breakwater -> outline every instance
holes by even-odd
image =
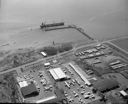
[[[85,33],[84,29],[79,27],[75,25],[70,25],[64,26],[64,23],[62,22],[60,23],[50,24],[40,25],[42,26],[41,29],[45,31],[49,31],[53,30],[64,29],[72,28],[77,30],[78,31],[91,40],[96,40],[90,36],[89,35]]]
[[[91,40],[96,40],[84,32],[84,29],[79,27],[75,25],[70,25],[67,27],[73,28],[77,30],[85,36],[89,38]]]
[[[48,31],[61,29],[67,29],[71,27],[65,26],[62,27],[58,27],[46,28],[43,30]]]

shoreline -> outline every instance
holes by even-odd
[[[7,36],[4,38],[8,38],[0,45],[1,49],[9,50],[8,49],[18,48],[22,47],[22,43],[20,43],[20,41],[22,42],[22,40],[24,45],[23,47],[37,46],[43,43],[47,44],[45,46],[49,45],[54,41],[58,43],[58,41],[59,43],[63,42],[61,43],[69,42],[71,41],[72,42],[83,39],[84,41],[84,38],[85,37],[85,41],[87,37],[88,41],[90,39],[89,36],[87,36],[83,35],[84,37],[82,38],[82,36],[79,37],[81,37],[80,39],[76,38],[80,36],[78,35],[81,35],[83,34],[75,28],[67,25],[65,26],[56,27],[52,28],[40,29],[38,25],[38,28],[37,26],[33,27],[27,27],[27,28],[22,30],[22,31],[12,33],[9,34],[10,36],[11,37]],[[45,38],[45,33],[46,35],[46,40],[42,39],[41,41],[42,36],[43,37]],[[52,35],[55,36],[55,40],[53,39],[52,41]],[[52,33],[48,31],[53,31],[51,30],[56,30],[56,31]],[[62,30],[62,34],[60,31],[57,30],[61,30],[61,29],[65,31],[63,32]],[[68,29],[74,29],[77,31],[71,30],[65,30]],[[61,38],[62,35],[62,38],[60,42],[58,40]],[[68,34],[69,36],[71,33],[71,37],[70,35],[69,38],[68,39]],[[25,45],[24,41],[28,43]],[[37,38],[36,35],[36,31],[37,33]],[[27,41],[29,41],[30,40],[29,44]],[[78,31],[78,33],[75,32]],[[64,32],[67,31],[66,33]],[[56,33],[57,31],[57,35]],[[8,35],[7,33],[6,35]],[[35,42],[34,40],[35,38]],[[69,40],[66,40],[67,39]]]

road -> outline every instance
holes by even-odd
[[[75,47],[71,50],[66,52],[60,53],[56,55],[47,57],[45,58],[40,59],[36,61],[22,65],[15,68],[10,69],[2,72],[0,72],[0,74],[3,74],[14,70],[18,69],[22,67],[23,69],[26,65],[27,66],[38,63],[38,62],[45,61],[52,58],[55,59],[61,57],[63,57],[63,55],[67,54],[67,56],[69,56],[73,55],[76,50],[89,46],[94,45],[100,43],[97,41],[95,42],[90,44],[79,46],[81,47]],[[114,44],[110,42],[112,40],[106,40],[108,41],[100,42],[101,43],[106,43],[106,42],[114,46],[119,49],[123,52],[127,54],[128,54],[128,52],[119,47]],[[116,39],[111,39],[114,40]]]
[[[107,43],[111,44],[112,45],[120,50],[125,53],[128,54],[128,52],[125,50],[116,45],[109,41]]]
[[[61,57],[63,57],[63,55],[67,54],[67,56],[69,56],[73,55],[76,50],[87,46],[91,45],[93,44],[87,44],[89,45],[84,46],[86,45],[83,46],[83,44],[81,47],[73,48],[72,50],[65,52],[57,54],[58,55],[51,56],[44,58],[38,60],[33,62],[22,65],[15,68],[9,69],[5,71],[1,72],[0,73],[1,74],[2,74],[12,71],[16,70],[20,68],[25,68],[25,66],[27,66],[38,63],[39,62],[43,61],[47,62],[45,61],[52,58],[55,59]],[[95,44],[97,43],[92,43]]]

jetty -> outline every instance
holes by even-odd
[[[67,27],[73,28],[77,30],[85,36],[89,38],[91,40],[95,40],[83,31],[85,30],[75,25],[70,25]]]
[[[95,40],[95,39],[91,37],[87,34],[85,33],[84,29],[79,27],[75,25],[69,25],[65,26],[64,23],[65,22],[60,22],[58,23],[54,23],[48,24],[42,23],[40,26],[40,28],[44,30],[45,31],[49,31],[54,30],[63,29],[72,28],[77,30],[78,31],[91,40]]]

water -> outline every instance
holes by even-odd
[[[35,26],[40,25],[42,21],[49,22],[56,22],[63,21],[69,24],[74,24],[79,26],[85,29],[86,33],[95,38],[101,40],[105,40],[109,38],[110,39],[114,37],[128,35],[128,0],[1,0],[0,3],[0,43],[5,43],[3,42],[8,41],[14,32],[28,27],[31,26]],[[72,36],[69,36],[68,40],[70,40]],[[79,34],[78,37],[79,39]]]

